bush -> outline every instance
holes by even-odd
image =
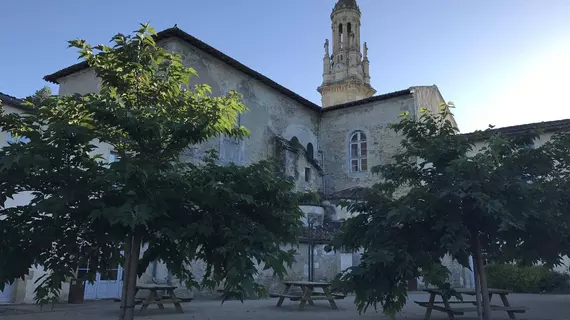
[[[570,275],[557,272],[541,266],[526,267],[522,267],[515,265],[508,264],[502,265],[497,264],[486,266],[488,286],[493,288],[513,290],[514,292],[527,293],[558,292],[570,290]]]

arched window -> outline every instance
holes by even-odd
[[[307,146],[307,154],[308,158],[313,159],[314,157],[314,148],[312,144],[313,143],[308,143]]]
[[[343,30],[343,26],[341,22],[339,25],[339,37],[340,47],[342,50],[343,46],[344,37]]]
[[[356,131],[351,135],[350,140],[350,172],[360,172],[367,171],[367,144],[366,135],[361,131]]]

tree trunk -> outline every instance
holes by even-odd
[[[479,276],[481,287],[482,298],[483,306],[483,320],[491,320],[492,317],[490,307],[490,302],[487,285],[485,269],[484,268],[484,264],[479,237],[478,233],[475,238],[476,250],[476,254],[477,272]]]
[[[135,302],[136,288],[137,274],[137,270],[141,244],[141,237],[136,235],[133,236],[129,265],[129,269],[127,275],[127,289],[126,298],[125,315],[124,320],[134,320]]]
[[[119,320],[124,320],[125,316],[125,311],[128,289],[128,282],[127,280],[129,275],[130,257],[133,237],[129,235],[125,239],[124,247],[123,248],[124,260],[123,267],[124,273],[122,288],[120,307],[120,313]]]
[[[479,278],[480,280],[480,278],[478,274],[478,269],[475,262],[472,264],[474,276],[474,281],[476,294],[477,314],[478,318],[482,320],[481,305],[481,288]],[[472,255],[475,256],[475,255],[476,254]]]

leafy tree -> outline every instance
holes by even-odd
[[[0,150],[0,205],[19,192],[32,192],[31,203],[10,208],[0,207],[0,285],[27,274],[30,265],[41,265],[48,271],[36,290],[36,300],[41,304],[57,300],[63,282],[74,276],[78,267],[89,265],[86,279],[93,281],[97,272],[103,273],[121,263],[125,270],[120,319],[133,319],[136,280],[152,260],[162,260],[174,274],[190,286],[199,285],[189,268],[190,261],[199,259],[206,263],[206,273],[200,282],[204,286],[224,286],[226,296],[242,298],[247,294],[264,292],[253,280],[259,264],[283,276],[286,264],[293,261],[293,252],[282,249],[281,244],[295,243],[301,216],[293,183],[269,160],[247,166],[218,166],[216,154],[208,154],[200,164],[183,161],[187,147],[221,135],[242,138],[249,134],[245,128],[236,126],[236,116],[246,110],[238,93],[231,92],[224,96],[212,97],[209,85],[199,85],[190,90],[189,80],[196,72],[183,66],[180,56],[166,51],[154,42],[154,29],[145,24],[131,36],[118,34],[112,38],[113,47],[101,45],[93,47],[82,40],[70,41],[101,80],[101,90],[97,93],[59,97],[39,93],[27,100],[35,111],[24,115],[1,114],[0,128],[29,138],[29,143],[13,143]],[[119,160],[111,162],[100,154],[97,144],[115,151]],[[140,252],[142,244],[148,245],[144,253]]]
[[[400,122],[393,125],[393,129],[402,135],[401,148],[390,163],[373,168],[374,173],[381,175],[383,181],[367,189],[361,201],[345,203],[351,213],[360,213],[347,220],[343,232],[335,239],[333,248],[364,249],[360,264],[348,269],[338,276],[338,284],[343,290],[355,292],[357,308],[363,313],[371,305],[380,304],[386,314],[394,315],[404,306],[407,296],[407,281],[421,277],[429,284],[439,286],[447,296],[455,294],[447,281],[449,270],[441,264],[441,259],[448,254],[465,267],[469,268],[469,257],[474,256],[477,283],[481,283],[481,288],[485,319],[491,319],[484,266],[484,258],[495,261],[527,263],[543,262],[549,265],[559,263],[563,254],[568,252],[568,217],[562,214],[568,206],[567,202],[570,141],[567,134],[558,134],[542,146],[533,146],[539,132],[506,137],[489,131],[461,136],[449,120],[451,105],[443,105],[440,114],[422,112],[419,121],[403,114]],[[479,150],[475,141],[485,142]]]
[[[25,105],[30,106],[37,106],[42,105],[43,102],[48,99],[52,96],[52,92],[50,87],[46,86],[45,86],[40,89],[36,91],[33,95],[25,98],[24,101]]]

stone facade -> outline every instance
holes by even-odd
[[[322,108],[309,101],[177,28],[172,28],[159,32],[156,37],[158,43],[168,50],[180,54],[185,66],[194,68],[199,76],[192,80],[192,84],[209,84],[213,95],[222,95],[234,90],[241,93],[248,110],[239,116],[238,122],[250,130],[251,135],[243,140],[220,137],[190,147],[184,157],[189,161],[199,161],[207,150],[217,150],[222,164],[233,162],[239,165],[247,165],[263,159],[274,158],[281,162],[287,174],[296,178],[296,189],[318,191],[326,197],[356,188],[369,186],[378,181],[378,177],[370,174],[370,167],[389,162],[398,149],[401,138],[388,128],[404,111],[417,118],[421,107],[435,111],[444,100],[436,86],[414,87],[384,95],[372,96],[376,91],[370,86],[368,48],[360,43],[361,13],[355,0],[339,0],[331,15],[333,38],[331,56],[327,39],[325,47],[323,82],[319,89],[323,97]],[[44,79],[59,84],[59,95],[94,93],[100,91],[101,83],[93,71],[83,62],[45,77]],[[330,280],[341,270],[359,261],[359,254],[337,253],[325,253],[323,243],[318,243],[313,250],[313,280]],[[298,250],[297,262],[289,272],[289,279],[306,279],[308,275],[308,243],[302,243]],[[150,266],[140,282],[173,281],[164,266],[158,263]],[[347,218],[348,214],[338,207],[338,196],[334,202],[326,205],[322,211],[331,221]],[[272,290],[277,288],[278,283],[271,273],[260,269],[259,280]],[[197,262],[191,266],[198,279],[203,271],[203,263]],[[98,144],[99,152],[106,156],[110,156],[110,146]],[[28,302],[30,281],[21,284],[26,288],[21,301]],[[30,277],[34,278],[44,271],[31,269]]]

